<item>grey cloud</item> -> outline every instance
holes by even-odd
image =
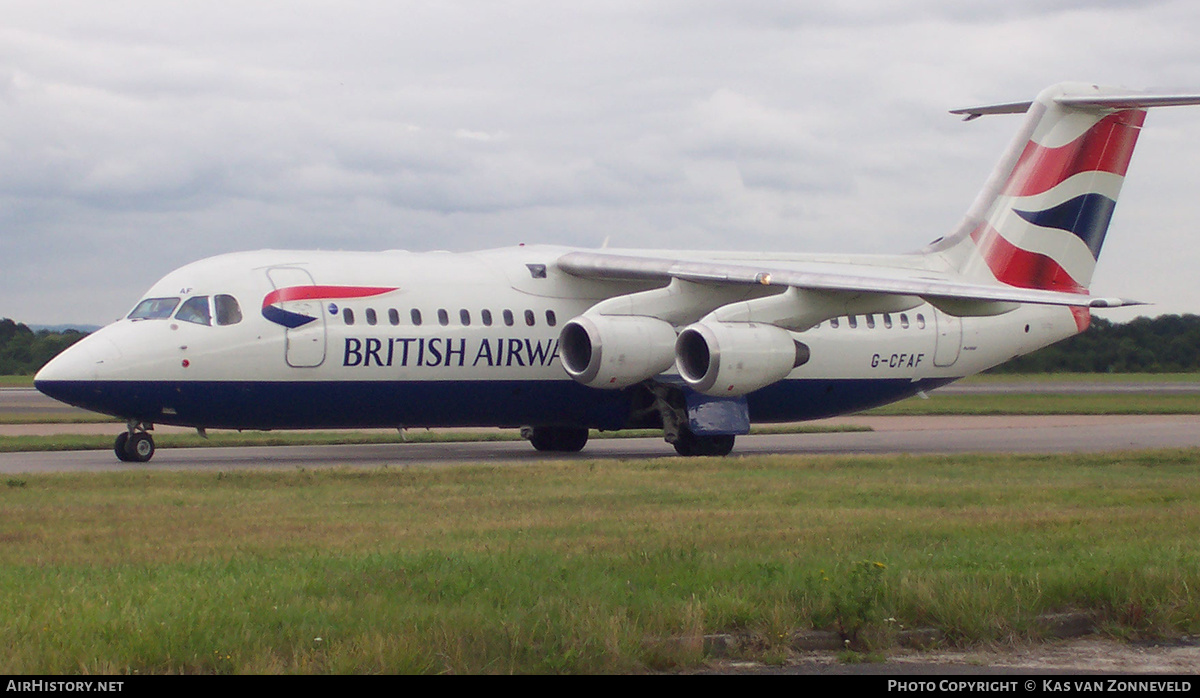
[[[488,3],[146,2],[119,0],[108,4],[12,2],[0,33],[0,254],[0,315],[38,322],[110,320],[163,272],[200,256],[253,247],[468,249],[522,241],[672,247],[904,252],[946,232],[962,214],[1017,123],[1001,117],[962,125],[944,110],[973,103],[1028,98],[1047,83],[1076,77],[1141,86],[1194,82],[1200,49],[1193,39],[1200,18],[1189,2],[1019,2],[987,6],[938,0],[813,4],[685,2]],[[1197,115],[1178,117],[1153,114],[1126,190],[1132,217],[1114,223],[1157,230],[1181,227],[1171,184],[1139,190],[1132,178],[1194,184],[1188,164],[1198,157]],[[1121,255],[1139,261],[1111,285],[1123,295],[1136,295],[1142,280],[1187,277],[1142,249]],[[61,292],[29,290],[37,270],[58,264],[69,271]],[[1184,279],[1162,296],[1200,304]],[[1131,235],[1115,228],[1109,244]],[[142,263],[129,267],[131,245]]]

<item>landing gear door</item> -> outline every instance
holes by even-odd
[[[938,310],[934,310],[934,314],[937,330],[936,348],[933,362],[936,367],[948,367],[954,365],[957,361],[961,351],[963,335],[962,318],[946,314]]]
[[[285,327],[285,360],[290,367],[316,367],[323,363],[326,353],[326,328],[322,301],[308,293],[288,290],[315,287],[315,282],[306,270],[294,267],[275,267],[267,270],[267,275],[276,292],[268,300],[272,303],[264,303],[264,314],[271,320]]]
[[[686,406],[690,432],[697,435],[742,435],[750,433],[750,422],[747,397],[743,396],[736,398],[715,398],[688,390],[686,394]]]

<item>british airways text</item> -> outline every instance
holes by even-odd
[[[548,365],[558,359],[558,339],[484,338],[468,342],[467,338],[415,338],[411,337],[389,338],[349,338],[344,339],[343,367],[463,367],[467,366],[510,367],[539,367]]]

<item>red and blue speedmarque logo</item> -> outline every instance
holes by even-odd
[[[371,297],[395,291],[397,287],[329,286],[308,285],[282,288],[273,291],[264,297],[261,310],[263,317],[272,322],[290,329],[298,328],[316,320],[316,316],[284,309],[283,304],[291,302],[357,299]]]

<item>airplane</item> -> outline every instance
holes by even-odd
[[[1200,104],[1200,95],[1149,95],[1083,83],[1063,83],[1044,89],[1034,100],[953,110],[968,120],[992,114],[1024,114],[1019,130],[957,229],[912,253],[860,255],[586,249],[533,245],[468,253],[408,252],[253,251],[221,255],[185,265],[153,285],[127,316],[86,337],[48,363],[35,377],[36,388],[59,401],[127,420],[113,447],[120,461],[147,462],[156,452],[151,432],[156,424],[243,430],[329,428],[485,426],[518,428],[538,451],[575,452],[585,447],[590,430],[659,429],[680,456],[726,456],[752,423],[804,421],[860,411],[930,390],[1087,330],[1092,309],[1136,304],[1136,300],[1090,295],[1088,288],[1147,108]]]

